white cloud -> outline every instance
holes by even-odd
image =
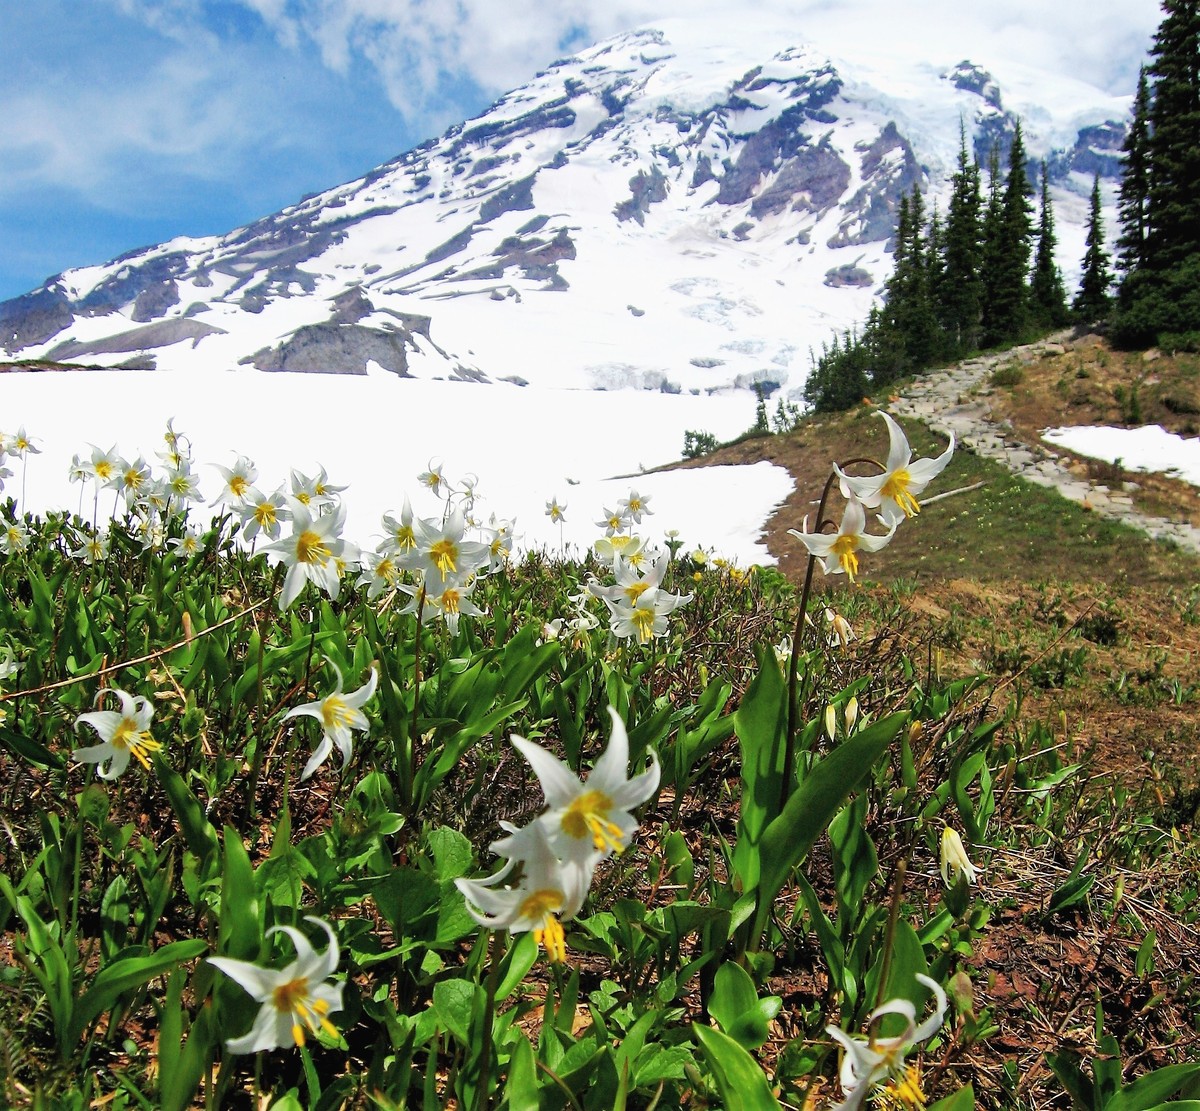
[[[725,0],[615,0],[603,6],[580,0],[563,0],[550,4],[533,0],[455,0],[436,4],[412,0],[241,0],[277,31],[282,41],[298,42],[304,36],[317,45],[326,64],[342,72],[360,58],[375,67],[392,103],[410,119],[427,114],[455,81],[468,81],[494,94],[524,80],[568,47],[576,48],[631,27],[666,18],[726,17],[739,22],[749,15],[770,16],[793,24],[798,36],[813,36],[824,49],[850,55],[858,49],[891,50],[913,41],[934,42],[950,53],[1007,57],[1086,77],[1114,92],[1130,92],[1138,63],[1161,14],[1156,0],[1064,0],[1049,6],[1042,0],[996,0],[966,4],[956,0],[901,4],[886,0],[770,0],[748,9]]]

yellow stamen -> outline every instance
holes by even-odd
[[[353,719],[353,713],[342,698],[336,694],[325,697],[321,705],[321,714],[322,722],[326,730],[332,730],[339,726],[349,726]]]
[[[264,502],[256,506],[254,512],[254,516],[259,526],[266,529],[275,523],[276,519],[276,508],[274,504],[270,502]]]
[[[113,472],[113,466],[109,461],[101,460],[94,464],[94,470],[97,477],[104,479],[110,478]]]
[[[444,581],[448,574],[456,572],[456,563],[458,556],[458,549],[456,543],[447,537],[435,543],[430,549],[429,554],[430,560],[439,570]]]
[[[150,769],[147,753],[160,752],[162,745],[137,728],[135,721],[130,718],[122,718],[109,743],[116,749],[126,750],[140,762],[145,768]]]
[[[655,610],[648,608],[634,608],[631,619],[638,632],[639,643],[645,643],[653,637],[653,626],[655,618]]]
[[[858,571],[858,560],[855,551],[859,543],[858,536],[851,534],[846,534],[838,537],[832,546],[832,552],[837,555],[840,564],[852,582]]]
[[[911,482],[911,475],[905,468],[893,473],[881,489],[880,493],[885,498],[890,498],[898,504],[908,518],[915,516],[920,510],[919,503],[913,494],[908,489]]]
[[[229,488],[231,493],[238,497],[242,497],[249,486],[246,478],[240,475],[232,475],[229,481]]]
[[[534,892],[523,901],[518,912],[521,917],[541,921],[541,926],[533,930],[535,942],[544,946],[549,959],[561,963],[566,960],[565,933],[555,914],[562,909],[564,897],[562,891],[551,889],[541,889]]]
[[[310,530],[304,530],[297,539],[296,548],[297,561],[304,563],[316,563],[323,566],[330,557],[331,553],[322,536],[314,531]]]
[[[629,599],[631,603],[635,604],[640,596],[649,588],[650,584],[644,580],[639,580],[624,588],[624,592]]]
[[[878,1094],[879,1105],[887,1111],[926,1111],[926,1099],[920,1084],[920,1074],[917,1066],[909,1066],[901,1076],[892,1079]]]
[[[612,799],[601,791],[592,790],[583,793],[571,802],[564,813],[561,821],[562,827],[569,836],[578,840],[591,836],[594,849],[619,853],[624,849],[624,836],[619,826],[607,818],[614,805]]]
[[[294,496],[296,500],[305,505],[309,505],[311,501],[311,494],[305,490],[297,491]]]
[[[461,596],[459,591],[452,588],[448,588],[437,598],[437,603],[444,612],[451,614],[458,614],[460,611],[460,604]]]

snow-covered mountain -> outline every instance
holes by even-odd
[[[406,376],[578,388],[636,387],[684,393],[769,382],[797,393],[809,366],[809,350],[865,316],[891,268],[890,242],[899,198],[916,184],[944,202],[957,157],[961,122],[980,156],[1010,135],[1019,115],[1030,156],[1051,166],[1062,267],[1070,279],[1078,271],[1092,174],[1115,179],[1128,102],[1061,74],[1027,73],[1009,89],[970,60],[922,58],[887,67],[822,52],[804,41],[803,27],[780,32],[743,18],[736,26],[672,22],[624,34],[557,63],[474,119],[368,173],[222,237],[178,239],[60,275],[28,294],[0,304],[0,345],[10,356],[128,367],[204,371],[245,365],[265,370],[363,372],[378,367]]]

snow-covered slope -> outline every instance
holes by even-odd
[[[736,26],[702,21],[667,23],[618,36],[553,66],[479,116],[349,184],[338,186],[223,237],[173,240],[101,265],[69,271],[28,295],[0,304],[0,343],[11,356],[204,373],[244,365],[267,371],[391,371],[399,375],[591,389],[630,387],[695,393],[761,383],[799,392],[813,347],[866,314],[890,269],[889,243],[899,197],[915,185],[944,198],[957,155],[961,120],[978,151],[1007,138],[1020,114],[1030,155],[1052,166],[1062,266],[1069,276],[1078,268],[1092,172],[1114,177],[1128,102],[1066,77],[1011,68],[1012,94],[982,69],[959,58],[919,58],[902,65],[854,59],[850,43],[836,59],[804,42],[802,27],[783,30],[740,16]]]

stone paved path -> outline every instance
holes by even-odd
[[[1072,473],[1060,462],[1060,456],[1045,444],[1026,445],[1007,436],[1003,424],[991,420],[990,377],[997,368],[1014,360],[1031,361],[1045,353],[1063,353],[1062,344],[1051,339],[995,355],[983,356],[919,378],[901,392],[900,399],[888,406],[892,414],[913,416],[945,435],[953,432],[958,442],[980,455],[1001,462],[1020,477],[1043,486],[1055,487],[1067,499],[1088,504],[1095,513],[1124,522],[1158,539],[1170,540],[1191,551],[1200,553],[1200,527],[1139,513],[1126,493],[1087,481]]]

